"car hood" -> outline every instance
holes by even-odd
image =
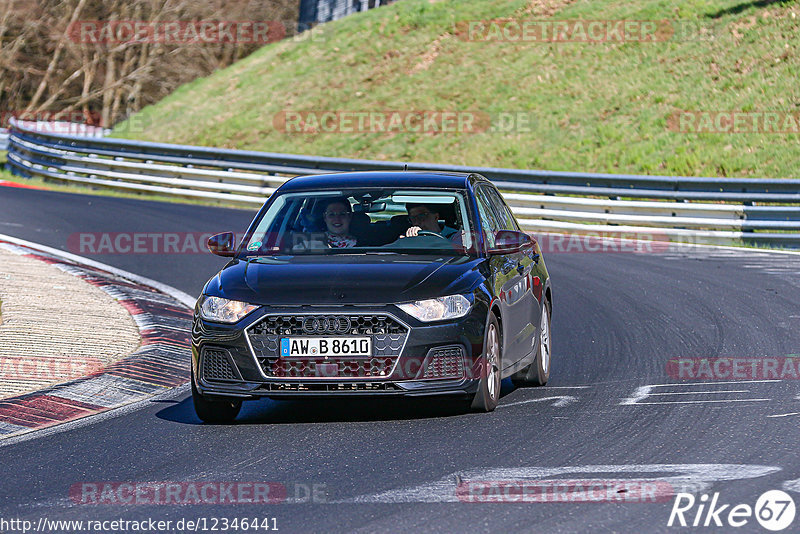
[[[371,256],[338,255],[321,257],[259,257],[249,261],[233,260],[205,285],[204,294],[263,305],[380,304],[410,301],[438,296],[470,292],[481,278],[476,269],[482,260],[468,257],[409,256],[405,255]]]

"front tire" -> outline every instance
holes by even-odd
[[[502,348],[499,324],[495,315],[491,312],[484,342],[484,352],[481,363],[481,377],[478,390],[472,402],[471,407],[474,411],[491,412],[496,408],[499,401],[501,385],[501,374]]]
[[[516,387],[535,386],[542,386],[546,384],[549,379],[551,364],[551,318],[550,305],[545,299],[540,322],[538,347],[535,359],[530,365],[512,376],[512,381]]]
[[[192,398],[195,411],[198,417],[205,423],[229,423],[234,421],[241,409],[242,401],[237,399],[227,398],[211,399],[200,394],[195,385],[194,376],[192,372],[191,382]]]

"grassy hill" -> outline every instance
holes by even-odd
[[[670,117],[679,110],[800,113],[800,6],[796,2],[725,0],[402,0],[393,5],[359,14],[322,26],[316,38],[271,44],[226,69],[186,85],[116,128],[115,135],[157,141],[318,155],[557,170],[717,176],[800,177],[800,135],[791,133],[680,133],[670,128]],[[286,133],[276,126],[276,117],[287,111],[458,110],[485,113],[492,117],[501,112],[526,113],[533,118],[531,128],[461,133],[378,132]],[[469,21],[490,19],[527,20],[595,20],[680,21],[684,36],[651,42],[558,43],[508,41],[500,39],[471,41],[463,37]]]

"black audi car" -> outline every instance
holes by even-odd
[[[237,247],[233,232],[218,234],[209,239],[210,251],[233,259],[206,284],[195,308],[192,337],[192,394],[197,415],[205,422],[229,422],[237,416],[243,399],[330,396],[458,396],[474,410],[491,411],[498,405],[501,378],[510,376],[516,385],[543,385],[550,374],[550,319],[552,304],[550,279],[537,241],[523,231],[493,183],[478,174],[431,172],[356,172],[297,177],[285,182],[261,208]]]

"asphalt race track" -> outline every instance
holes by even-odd
[[[653,503],[621,498],[613,502],[468,502],[455,496],[458,481],[581,480],[658,480],[702,494],[719,493],[719,504],[754,504],[765,490],[785,489],[800,503],[800,430],[800,382],[792,379],[776,381],[676,380],[667,373],[668,359],[694,357],[781,357],[800,353],[800,256],[699,248],[688,252],[655,254],[605,253],[548,254],[545,259],[553,279],[553,371],[547,388],[516,389],[506,380],[500,407],[492,414],[471,414],[440,400],[405,402],[249,402],[234,426],[203,425],[195,416],[188,393],[148,402],[140,409],[27,441],[1,446],[0,517],[7,519],[129,519],[274,518],[280,532],[586,532],[591,531],[644,532],[677,530],[666,527],[675,498]],[[254,212],[0,187],[0,232],[65,250],[70,235],[82,232],[128,232],[243,231]],[[73,489],[86,482],[164,482],[275,482],[286,488],[287,500],[279,504],[82,504]],[[83,254],[91,258],[161,281],[195,296],[225,260],[206,254]],[[739,532],[765,532],[754,517]],[[694,520],[697,507],[686,513],[687,522]],[[679,531],[716,531],[702,526]],[[800,531],[800,518],[786,531]]]

